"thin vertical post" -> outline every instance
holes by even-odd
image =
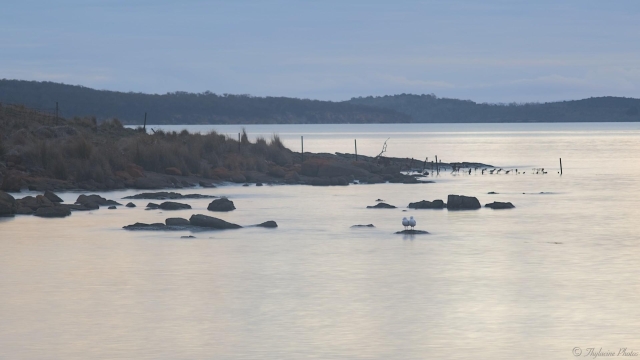
[[[437,156],[436,154],[435,158],[436,166],[436,171],[438,175],[439,173],[439,166]]]
[[[427,161],[428,161],[428,157],[426,157],[424,162],[423,164],[422,173],[424,174],[425,169]]]
[[[563,173],[562,163],[562,159],[560,157],[560,175],[564,174]]]
[[[238,133],[238,142],[239,152],[241,148],[241,133]]]
[[[357,141],[358,140],[354,139],[355,153],[355,160],[358,161],[357,145]]]
[[[144,121],[143,128],[144,132],[146,132],[146,128],[147,116],[147,112],[145,112],[144,117]]]
[[[303,136],[301,136],[301,161],[304,162],[304,145]]]

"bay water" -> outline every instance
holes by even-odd
[[[356,138],[360,154],[376,156],[388,138],[386,155],[432,161],[435,155],[444,162],[475,161],[521,172],[495,175],[439,173],[430,184],[388,184],[315,187],[298,185],[254,186],[225,185],[214,189],[185,189],[180,192],[228,196],[238,209],[225,215],[207,212],[208,199],[183,200],[194,209],[175,211],[144,210],[147,200],[133,200],[137,207],[74,213],[66,219],[45,219],[29,216],[0,219],[0,359],[515,359],[571,359],[592,349],[617,352],[622,348],[640,353],[640,206],[640,123],[581,123],[577,124],[485,124],[245,125],[249,137],[279,135],[287,147],[300,152],[302,135],[306,152],[353,152]],[[275,219],[278,229],[247,228],[212,232],[130,232],[121,227],[136,222],[161,222],[168,217],[187,217],[199,213],[213,215],[244,226]],[[450,194],[477,196],[483,205],[495,201],[511,201],[515,209],[463,211],[406,209],[410,201],[445,199]],[[412,236],[396,235],[403,217],[415,216],[418,229],[430,231],[429,235]],[[217,131],[236,138],[241,126],[187,126],[188,131]],[[128,190],[99,193],[124,204],[122,197],[139,192]],[[398,209],[366,209],[380,198]],[[58,193],[67,202],[74,202],[79,193]],[[355,224],[373,224],[375,228],[350,228]],[[177,131],[186,126],[152,126]],[[547,174],[535,174],[533,168],[544,168]],[[563,175],[558,174],[560,157],[563,161]],[[14,196],[35,195],[28,191]]]

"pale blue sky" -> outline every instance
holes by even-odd
[[[434,93],[439,96],[493,102],[562,100],[607,95],[640,97],[640,1],[634,1],[415,1],[411,0],[381,1],[298,1],[276,0],[248,1],[170,1],[70,0],[48,1],[22,0],[2,5],[0,16],[0,78],[53,81],[111,90],[159,93],[175,91],[230,93],[340,100],[358,96],[410,93]]]

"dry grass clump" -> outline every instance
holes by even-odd
[[[22,165],[30,172],[63,180],[103,182],[117,172],[125,170],[129,164],[136,164],[148,171],[164,173],[166,168],[175,167],[185,175],[215,176],[215,169],[223,169],[221,173],[252,170],[266,173],[271,163],[283,166],[292,165],[296,157],[284,145],[278,135],[273,135],[269,142],[263,137],[258,137],[254,143],[250,142],[247,132],[244,128],[239,141],[212,131],[206,134],[157,130],[149,135],[141,129],[126,129],[118,119],[111,119],[98,124],[94,117],[61,119],[55,123],[50,123],[50,119],[36,117],[19,122],[0,108],[0,152],[0,158],[10,151],[19,155]],[[71,127],[73,131],[60,132],[59,126]]]

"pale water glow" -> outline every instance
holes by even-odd
[[[243,187],[235,185],[210,189],[188,189],[181,192],[230,196],[238,210],[216,216],[245,225],[275,219],[279,229],[250,228],[228,231],[194,233],[195,239],[179,239],[188,232],[126,232],[120,227],[135,222],[161,222],[167,217],[206,213],[207,200],[186,200],[194,209],[177,211],[144,211],[145,200],[134,200],[138,207],[76,213],[65,219],[41,219],[25,215],[0,221],[0,359],[167,359],[202,358],[229,359],[417,359],[436,358],[465,359],[571,359],[573,347],[639,348],[637,331],[640,320],[640,274],[637,200],[640,196],[640,129],[629,124],[591,124],[582,130],[536,123],[515,130],[513,125],[494,125],[462,131],[455,126],[441,125],[438,132],[425,127],[413,134],[394,125],[336,126],[334,134],[324,128],[261,127],[263,134],[281,133],[287,146],[296,147],[303,132],[310,151],[348,151],[357,137],[363,154],[377,154],[383,140],[390,136],[389,155],[415,157],[437,155],[445,161],[476,160],[503,166],[517,166],[525,175],[439,175],[433,184],[387,184],[338,187],[283,186]],[[451,212],[444,210],[404,210],[410,201],[445,199],[448,194],[476,195],[483,204],[496,200],[514,202],[516,209]],[[401,218],[415,216],[419,228],[433,234],[413,237],[392,234],[402,229]],[[379,198],[399,209],[365,209]],[[118,200],[135,191],[114,191],[101,195]],[[531,175],[531,167],[546,167],[548,175]],[[61,193],[63,200],[73,202],[79,193]],[[564,176],[556,174],[559,156],[563,158]],[[377,227],[352,229],[350,225],[372,223]],[[257,128],[247,127],[253,137]]]

